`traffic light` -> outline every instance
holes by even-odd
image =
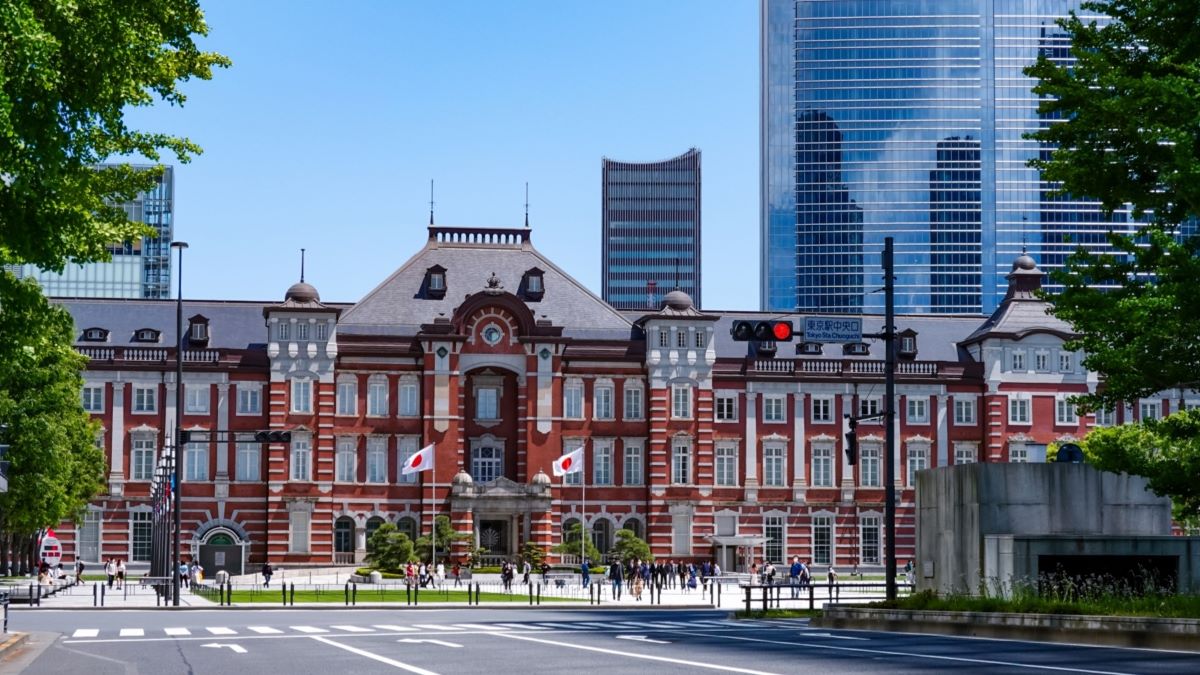
[[[791,341],[793,337],[793,327],[791,321],[776,321],[772,320],[760,321],[738,320],[733,322],[731,329],[731,336],[734,341],[757,341],[761,342],[774,341]]]
[[[284,431],[259,431],[255,433],[255,441],[261,443],[283,443],[290,442],[291,436],[290,432]]]
[[[845,451],[848,464],[853,465],[857,464],[857,438],[856,431],[857,421],[852,419],[849,422],[850,431],[845,434]]]

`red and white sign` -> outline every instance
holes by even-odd
[[[555,476],[562,476],[583,470],[583,460],[584,448],[580,447],[562,456],[553,462],[553,472]]]
[[[434,445],[430,444],[408,458],[401,470],[402,475],[407,475],[418,472],[433,469],[434,465]]]
[[[62,556],[62,550],[61,543],[52,530],[48,530],[46,535],[41,539],[40,555],[40,559],[51,566],[56,566],[61,562]]]

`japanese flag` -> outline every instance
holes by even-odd
[[[584,448],[580,447],[562,456],[553,462],[553,474],[556,476],[562,476],[583,470],[583,460]]]
[[[406,475],[434,468],[434,445],[430,444],[408,458],[401,470],[402,475]]]

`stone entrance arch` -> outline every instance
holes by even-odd
[[[231,521],[209,521],[196,530],[194,555],[204,569],[205,578],[214,578],[217,572],[223,570],[232,575],[239,575],[245,573],[250,542],[247,533],[238,523]]]

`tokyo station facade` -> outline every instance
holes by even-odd
[[[475,534],[450,552],[459,561],[478,545],[494,556],[513,557],[527,541],[549,550],[581,518],[602,552],[625,527],[647,540],[658,559],[715,560],[729,571],[766,558],[777,563],[797,556],[818,566],[883,565],[883,424],[859,423],[859,462],[851,466],[842,452],[848,417],[883,412],[883,344],[741,343],[730,340],[733,319],[782,317],[752,312],[701,312],[682,291],[670,292],[659,310],[617,312],[534,249],[529,229],[430,227],[424,247],[356,304],[323,303],[315,287],[302,281],[289,287],[283,302],[184,301],[184,430],[219,432],[183,446],[182,529],[185,556],[236,572],[264,562],[293,566],[361,563],[369,533],[386,521],[415,536],[430,531],[435,514],[449,516],[456,530]],[[901,562],[914,554],[914,471],[964,462],[1044,461],[1046,445],[1082,437],[1091,426],[1164,415],[1193,402],[1180,395],[1144,400],[1097,415],[1078,415],[1066,397],[1095,389],[1099,382],[1062,343],[1071,333],[1034,294],[1043,275],[1026,255],[1014,261],[1008,296],[992,316],[898,316],[897,549]],[[151,477],[164,452],[170,452],[175,425],[175,302],[161,300],[60,299],[77,321],[78,349],[92,359],[85,374],[84,405],[100,423],[108,464],[107,487],[78,522],[57,527],[68,559],[150,559]],[[554,459],[582,445],[585,449],[586,504],[578,481],[549,478]],[[435,470],[404,477],[399,469],[410,453],[434,444]],[[288,443],[257,443],[252,436],[262,430],[291,432]],[[864,316],[864,333],[879,332],[882,317]]]

